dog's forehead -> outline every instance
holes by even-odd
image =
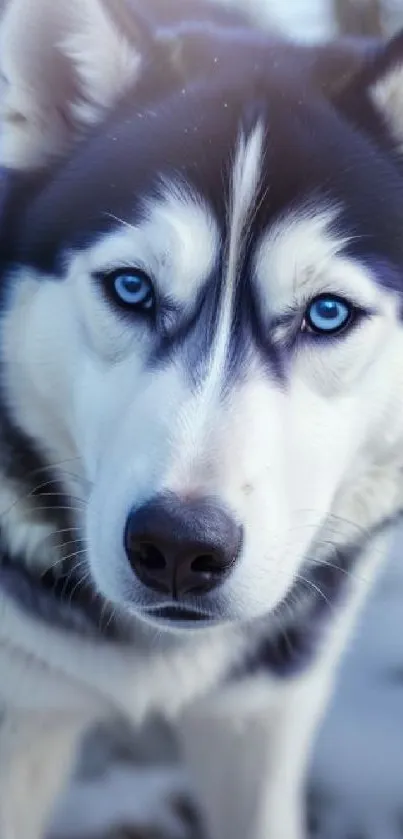
[[[144,220],[144,206],[159,195],[161,181],[182,181],[202,199],[221,230],[223,242],[227,233],[233,167],[241,137],[249,137],[258,123],[262,126],[263,135],[258,186],[253,217],[253,232],[257,236],[288,209],[309,202],[322,207],[324,200],[339,207],[339,224],[344,224],[345,232],[354,231],[354,242],[370,242],[374,252],[401,263],[401,245],[395,234],[395,223],[401,218],[402,202],[398,200],[391,168],[374,150],[369,141],[347,124],[333,108],[302,80],[272,72],[272,64],[257,66],[250,57],[241,63],[244,75],[226,71],[223,79],[198,78],[194,83],[186,84],[154,104],[138,104],[129,97],[93,138],[79,145],[70,160],[63,164],[28,211],[22,231],[25,257],[47,271],[54,271],[59,254],[70,248],[85,247],[116,224],[113,219],[136,225]],[[378,201],[379,193],[384,196],[382,207]]]

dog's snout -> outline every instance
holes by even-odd
[[[233,566],[239,554],[242,538],[241,528],[227,511],[211,499],[184,501],[174,495],[166,494],[158,497],[136,510],[131,511],[126,524],[125,549],[134,572],[144,585],[156,591],[179,598],[187,594],[199,594],[207,592],[220,584]]]

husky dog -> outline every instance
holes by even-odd
[[[337,663],[363,598],[382,560],[403,500],[403,235],[403,39],[381,45],[310,48],[280,42],[212,3],[151,2],[127,5],[111,0],[9,0],[2,26],[1,60],[5,84],[2,115],[1,334],[0,801],[0,839],[40,839],[82,731],[93,722],[118,713],[135,724],[155,710],[177,721],[211,839],[299,839],[304,835],[303,788],[311,741],[328,699]]]

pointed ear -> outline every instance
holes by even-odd
[[[391,134],[393,139],[403,152],[403,31],[389,43],[374,65],[368,85],[368,94],[373,105]]]
[[[315,86],[319,87],[323,94],[331,99],[336,97],[349,86],[379,49],[380,44],[379,39],[346,37],[334,41],[316,45],[300,45],[299,49],[307,54],[310,58],[310,74]]]
[[[388,138],[403,151],[403,32],[394,37],[389,43],[381,43],[370,55],[361,70],[341,92],[336,103],[354,123],[378,137],[385,136],[385,130]]]
[[[137,80],[141,72],[142,56],[137,44],[142,38],[133,38],[133,25],[128,30],[126,20],[118,21],[119,3],[115,0],[8,0],[0,31],[0,64],[4,85],[2,92],[2,134],[0,152],[0,164],[13,168],[30,169],[46,166],[52,158],[66,152],[74,142],[90,127],[103,119],[105,112],[113,106]]]

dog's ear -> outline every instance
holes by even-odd
[[[327,98],[334,99],[343,91],[347,89],[353,81],[369,62],[378,52],[381,45],[379,39],[346,37],[330,42],[321,43],[315,46],[309,45],[299,45],[298,50],[305,58],[311,80],[322,92]]]
[[[341,91],[336,103],[352,121],[360,127],[375,135],[381,136],[386,134],[392,140],[394,145],[403,150],[403,31],[387,43],[379,45],[352,80]]]
[[[385,49],[372,70],[372,77],[368,86],[369,95],[373,105],[382,118],[393,138],[403,151],[403,33],[400,33]]]
[[[0,29],[0,68],[3,76],[1,129],[0,164],[13,168],[29,170],[45,166],[55,157],[66,152],[75,140],[104,117],[106,110],[110,109],[140,77],[142,64],[142,37],[136,37],[134,22],[121,14],[125,4],[121,0],[8,0]]]

